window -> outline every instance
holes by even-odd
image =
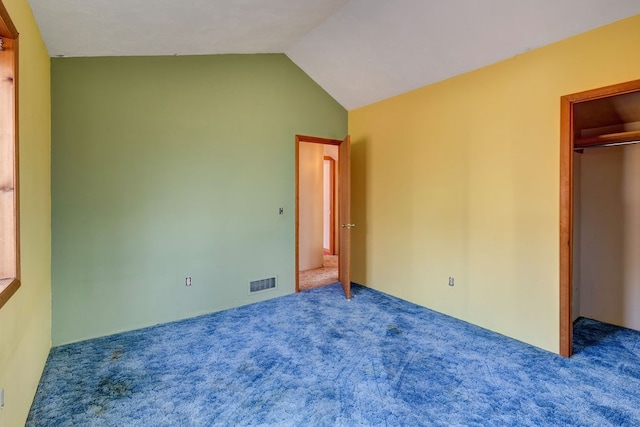
[[[19,221],[18,166],[17,101],[18,34],[4,6],[0,0],[0,151],[0,308],[4,305],[20,286],[19,277]]]

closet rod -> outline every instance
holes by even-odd
[[[635,141],[614,142],[601,144],[597,145],[575,146],[574,145],[574,150],[580,150],[592,148],[598,148],[607,147],[620,146],[633,144],[640,143],[640,140],[633,140]]]

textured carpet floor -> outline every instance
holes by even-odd
[[[338,284],[205,316],[64,346],[52,349],[26,425],[31,426],[278,426],[420,426],[424,425],[505,426],[573,426],[640,425],[640,332],[582,319],[576,324],[575,355],[569,360],[369,289],[354,285],[352,301],[346,301]]]

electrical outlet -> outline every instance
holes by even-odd
[[[191,276],[187,276],[185,279],[185,286],[191,286],[192,284],[192,280]]]
[[[283,215],[284,213],[284,208],[280,207],[279,210],[279,215]]]
[[[453,277],[449,277],[448,282],[449,286],[454,286],[455,282],[454,284],[454,279]]]

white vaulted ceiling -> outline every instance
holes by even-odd
[[[284,53],[348,110],[352,109],[475,69],[623,18],[640,13],[640,0],[315,0],[29,0],[51,56],[192,55],[234,53]]]

